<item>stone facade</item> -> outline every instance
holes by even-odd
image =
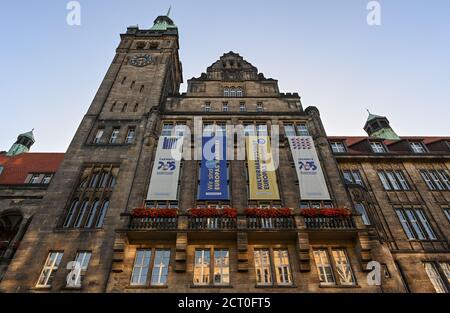
[[[0,284],[0,290],[6,292],[326,292],[408,292],[435,291],[422,266],[422,261],[450,262],[448,222],[440,209],[442,205],[450,203],[450,191],[431,193],[417,175],[416,167],[424,163],[448,169],[449,152],[425,159],[397,159],[394,166],[390,158],[334,155],[316,107],[304,108],[298,93],[280,93],[277,81],[266,77],[239,55],[232,52],[225,54],[199,77],[189,80],[187,94],[178,94],[183,78],[178,52],[178,32],[168,16],[159,16],[152,29],[146,31],[132,26],[123,34],[114,59],[87,113],[82,120],[62,163],[38,208]],[[247,197],[246,161],[230,161],[231,202],[221,203],[197,201],[199,161],[183,160],[178,202],[166,204],[178,206],[179,215],[175,223],[138,224],[132,214],[146,199],[159,136],[165,123],[181,123],[194,130],[194,119],[200,117],[206,122],[234,125],[253,123],[280,126],[280,165],[276,173],[282,201],[250,201]],[[318,227],[309,225],[300,214],[300,200],[294,165],[284,129],[285,124],[306,125],[309,134],[313,137],[332,201],[319,204],[349,209],[354,214],[346,220],[347,226]],[[430,210],[438,239],[431,242],[405,240],[403,230],[392,209],[397,205],[421,205]],[[161,249],[170,250],[167,282],[156,287],[149,283],[138,287],[130,283],[137,250],[150,250],[154,253]],[[209,285],[198,286],[193,283],[195,254],[198,249],[209,250],[213,256],[215,249],[226,249],[229,253],[230,284],[214,285],[211,278]],[[237,209],[238,215],[234,226],[219,228],[192,228],[187,209],[209,205],[227,205]],[[337,250],[344,251],[351,268],[353,284],[339,283],[339,269],[334,262],[330,262],[336,284],[321,284],[313,252],[318,249],[327,251],[330,258]],[[244,212],[250,206],[293,207],[292,224],[279,227],[250,227]],[[376,175],[376,168],[400,166],[409,172],[414,192],[384,192]],[[91,252],[89,265],[84,274],[81,288],[67,288],[66,278],[69,271],[65,266],[80,253]],[[254,250],[267,249],[272,260],[273,285],[257,285]],[[273,256],[278,249],[287,250],[291,284],[276,283]],[[39,284],[43,267],[50,251],[63,253],[57,270],[52,272],[51,283]],[[363,171],[367,189],[346,185],[341,171],[349,167]],[[382,286],[372,286],[367,283],[367,264],[374,260],[383,264]],[[361,196],[367,205],[372,224],[365,226],[362,215],[354,209]],[[91,213],[81,219],[70,216],[80,216],[85,200]],[[88,226],[91,215],[94,223]]]

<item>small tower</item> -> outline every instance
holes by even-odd
[[[372,137],[389,140],[400,140],[400,138],[390,126],[389,120],[386,117],[377,115],[371,114],[368,109],[369,116],[365,125],[364,129],[370,137]]]
[[[15,156],[24,153],[28,152],[33,144],[35,143],[35,139],[33,133],[34,129],[30,131],[19,135],[16,142],[14,143],[10,149],[7,154],[7,156]]]
[[[171,7],[170,7],[166,15],[162,15],[157,17],[152,28],[149,30],[154,31],[167,31],[172,30],[177,31],[177,27],[173,21],[169,16],[171,11]]]

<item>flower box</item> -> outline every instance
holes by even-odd
[[[176,209],[167,209],[149,208],[151,209],[143,208],[138,208],[133,210],[132,215],[133,217],[140,218],[176,218],[178,214],[178,210]]]
[[[220,218],[236,218],[237,216],[237,210],[232,208],[228,208],[222,209],[211,208],[199,209],[194,208],[187,211],[190,217],[199,218],[211,218],[215,217]]]
[[[249,208],[245,210],[246,217],[251,217],[270,218],[291,217],[293,216],[293,210],[289,208],[282,208],[278,209],[274,208],[263,209],[259,208]]]
[[[348,209],[344,208],[324,208],[320,209],[316,208],[308,208],[304,209],[300,209],[300,215],[304,217],[350,217],[352,214]]]

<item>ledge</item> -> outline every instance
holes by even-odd
[[[191,284],[189,287],[189,288],[194,289],[230,289],[234,288],[233,286],[229,285],[195,285]]]
[[[348,289],[361,288],[361,286],[359,285],[325,285],[319,284],[319,288],[325,288],[344,289]]]
[[[133,286],[129,285],[125,287],[125,289],[132,290],[141,290],[158,289],[166,289],[170,288],[166,285],[162,286]]]
[[[292,285],[271,285],[265,286],[259,285],[255,285],[255,288],[260,289],[281,289],[289,289],[296,288],[298,287],[294,284]]]

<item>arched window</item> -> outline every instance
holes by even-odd
[[[105,199],[101,208],[101,210],[98,217],[96,224],[96,228],[101,228],[103,225],[104,219],[106,215],[107,211],[109,207],[109,200],[107,199]]]
[[[236,97],[236,90],[233,86],[230,90],[230,97]]]
[[[224,91],[224,97],[230,97],[230,89],[229,88],[225,88]]]
[[[65,228],[69,228],[71,224],[74,214],[78,206],[79,202],[79,200],[78,199],[74,199],[71,205],[65,221],[63,227]]]
[[[89,202],[87,198],[83,203],[78,215],[77,219],[75,223],[75,228],[80,228],[84,219],[84,215],[85,216],[87,211],[89,207]]]
[[[242,88],[237,88],[236,95],[238,97],[243,97],[243,92]]]
[[[99,199],[95,199],[95,200],[90,211],[87,222],[85,226],[85,228],[91,228],[93,225],[94,219],[97,213],[100,203]]]
[[[99,179],[99,173],[95,173],[91,178],[90,183],[89,181],[89,186],[87,187],[91,188],[95,188],[97,185],[97,183]]]

